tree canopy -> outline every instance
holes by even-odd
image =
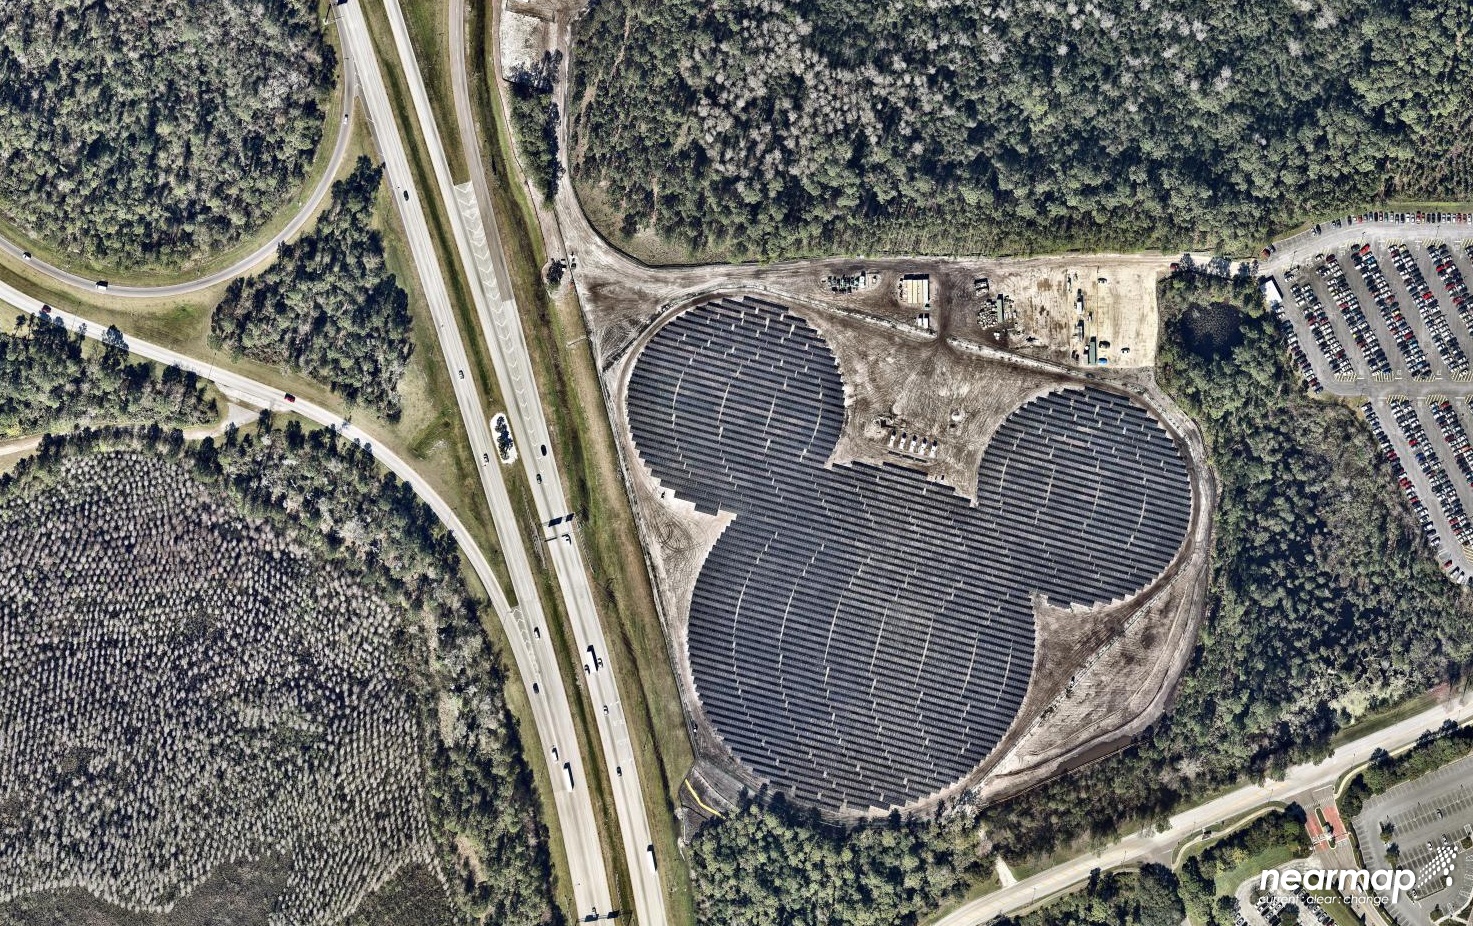
[[[1112,834],[1166,814],[1187,797],[1328,753],[1332,736],[1359,712],[1392,705],[1462,671],[1473,654],[1473,594],[1443,576],[1363,420],[1346,407],[1307,397],[1252,279],[1219,280],[1186,273],[1161,286],[1162,335],[1158,373],[1161,383],[1201,426],[1222,488],[1215,519],[1208,607],[1198,644],[1168,713],[1124,752],[984,811],[982,818],[1000,847],[1014,855],[1051,850],[1084,833]],[[1239,329],[1192,348],[1186,339],[1193,315],[1225,302],[1239,308]]]
[[[850,831],[820,825],[814,814],[795,811],[780,799],[769,805],[754,800],[728,819],[708,824],[691,843],[692,874],[700,922],[729,926],[902,926],[916,923],[944,899],[959,892],[981,867],[976,835],[963,819],[902,821],[897,813],[887,822]]]
[[[1471,0],[1254,0],[1233,5],[1191,0],[935,0],[877,4],[845,0],[604,0],[578,21],[574,59],[572,169],[582,191],[605,201],[611,232],[628,234],[647,226],[699,253],[764,257],[823,252],[991,252],[1065,247],[1242,243],[1304,216],[1392,193],[1467,193],[1461,146],[1473,67],[1466,50]]]
[[[77,425],[154,421],[168,425],[200,425],[216,419],[219,411],[196,374],[173,367],[160,368],[148,362],[129,362],[126,345],[118,342],[88,350],[82,335],[26,314],[18,316],[15,334],[0,334],[0,439],[47,432],[62,433]]]
[[[221,0],[205,4],[175,0],[103,4],[86,0],[9,0],[0,6],[0,218],[71,255],[116,266],[178,263],[237,243],[285,205],[302,180],[323,135],[323,108],[336,65],[313,0]]]
[[[408,297],[386,265],[382,237],[373,224],[374,205],[383,170],[361,156],[349,177],[334,184],[331,203],[318,220],[314,233],[281,245],[276,261],[258,276],[233,280],[213,314],[211,332],[214,341],[235,354],[305,373],[349,400],[367,405],[393,421],[401,412],[397,385],[413,349]]]
[[[249,845],[310,877],[265,880],[299,905],[289,910],[266,894],[274,915],[305,923],[338,922],[382,877],[415,860],[438,869],[426,885],[404,885],[350,922],[539,926],[558,921],[551,894],[549,846],[515,720],[507,709],[502,657],[484,635],[485,604],[472,598],[457,567],[457,542],[409,485],[381,469],[366,446],[263,413],[254,429],[227,428],[223,439],[187,443],[178,429],[104,427],[43,438],[39,451],[0,476],[0,534],[27,531],[49,540],[72,560],[34,553],[41,541],[0,544],[0,584],[19,591],[0,602],[25,611],[50,601],[46,622],[25,618],[7,639],[34,684],[0,688],[0,716],[18,702],[27,722],[12,724],[17,742],[61,751],[62,722],[91,715],[64,702],[97,673],[61,672],[72,687],[53,695],[62,705],[36,722],[37,693],[53,692],[47,672],[71,663],[29,657],[85,642],[101,661],[144,660],[135,673],[166,696],[227,717],[210,727],[165,712],[167,721],[185,728],[187,745],[210,760],[207,788],[195,774],[159,779],[184,818],[213,814],[232,822],[221,832],[160,828],[109,827],[100,840],[78,822],[114,807],[117,818],[150,822],[161,812],[156,794],[118,786],[103,792],[51,766],[0,768],[3,775],[58,778],[86,800],[0,806],[0,848],[31,859],[64,849],[92,892],[136,904],[139,890],[222,871],[209,857],[242,833],[270,830]],[[105,721],[150,692],[142,687],[89,703],[105,732],[91,736],[152,772],[164,757],[127,748],[141,734]],[[53,869],[0,868],[11,895],[56,882]],[[156,649],[184,650],[189,659],[154,658],[141,647],[101,645],[142,636]],[[332,744],[358,769],[378,767],[377,776],[334,775]],[[41,579],[83,587],[76,595],[34,596]],[[20,811],[38,808],[61,824],[23,830]],[[324,792],[280,787],[305,770],[326,783]],[[130,864],[115,848],[132,841],[157,865]],[[117,781],[134,767],[99,762],[91,773]],[[271,827],[279,804],[297,813],[290,824]],[[372,689],[380,701],[363,707],[354,687]],[[249,723],[230,722],[242,703],[251,705]],[[29,913],[0,907],[0,923]],[[90,616],[105,611],[114,634]],[[117,595],[119,573],[131,594]],[[438,911],[448,892],[448,916]]]

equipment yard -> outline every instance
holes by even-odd
[[[610,365],[658,313],[697,293],[743,290],[779,294],[924,334],[968,341],[1069,367],[1147,368],[1155,363],[1157,329],[1156,282],[1169,271],[1174,259],[1158,255],[1076,255],[1022,259],[828,259],[788,263],[651,269],[624,263],[606,267],[591,261],[574,273],[585,292],[592,332],[603,366]]]

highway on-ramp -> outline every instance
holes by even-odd
[[[491,356],[511,427],[520,447],[520,459],[529,477],[545,544],[572,628],[612,793],[638,922],[652,926],[666,923],[665,896],[652,852],[653,838],[610,654],[589,585],[589,577],[556,464],[556,458],[521,325],[494,217],[475,131],[465,64],[464,3],[452,3],[450,53],[456,110],[470,182],[455,185],[399,1],[384,0],[403,74],[457,247]],[[525,553],[502,477],[492,469],[483,480],[518,602],[531,621],[544,621],[530,559]],[[472,431],[472,446],[479,454],[481,445]]]
[[[336,138],[329,162],[307,199],[301,203],[292,219],[272,237],[227,267],[191,281],[161,286],[140,286],[108,283],[107,295],[134,298],[166,298],[200,291],[242,275],[275,253],[281,244],[295,237],[313,217],[332,186],[347,152],[351,138],[351,116],[357,95],[353,64],[347,43],[343,41],[343,117],[335,128]],[[24,261],[30,269],[54,281],[73,288],[90,291],[97,289],[99,281],[55,266],[35,256],[28,257],[25,249],[0,237],[0,251]]]
[[[455,513],[406,462],[377,446],[376,457],[416,488],[459,539],[504,624],[544,746],[579,918],[611,913],[612,897],[573,714],[537,593],[537,582],[500,468],[498,452],[471,369],[383,77],[358,0],[332,7],[343,53],[344,113],[328,168],[291,221],[271,239],[230,266],[195,280],[166,286],[108,285],[109,296],[164,298],[206,289],[248,271],[301,231],[323,201],[346,154],[351,134],[348,123],[355,100],[362,99],[439,339],[505,559],[513,579],[514,608]],[[489,311],[483,299],[484,280],[476,267],[487,245],[478,215],[469,231],[456,197],[400,9],[393,0],[386,4],[422,128],[436,167],[438,181],[483,326],[505,333],[509,317],[521,351],[509,362],[502,351],[507,336],[489,337],[503,393],[515,397],[507,415],[522,442],[522,460],[536,476],[538,515],[548,521],[566,508],[532,381],[513,302],[496,297]],[[610,669],[602,655],[593,660],[593,699],[610,710],[597,716],[622,819],[632,804],[637,826],[622,826],[633,882],[642,885],[644,847],[650,840],[632,754]],[[284,408],[353,436],[356,430],[332,412],[300,398],[288,404],[277,390],[166,348],[130,340],[129,349],[146,358],[191,369],[217,382],[227,395],[267,407]],[[598,654],[607,652],[574,538],[566,537],[549,546],[581,649],[595,640]],[[0,249],[26,261],[33,271],[75,289],[94,290],[98,281],[25,256],[22,248],[0,238]],[[656,876],[652,900],[636,898],[645,923],[664,922],[663,905]],[[38,315],[42,303],[6,285],[0,297]],[[63,311],[51,310],[50,316],[95,337],[103,330]],[[529,385],[536,428],[526,426]],[[507,280],[498,242],[494,254],[502,280]]]
[[[507,628],[524,680],[537,683],[528,694],[542,741],[558,807],[559,825],[571,871],[574,899],[580,919],[609,911],[611,894],[583,759],[567,693],[541,610],[520,530],[501,475],[498,451],[468,359],[401,136],[359,0],[337,5],[339,26],[358,73],[359,88],[419,277],[449,370],[459,410],[467,433],[517,601],[517,619]],[[412,82],[420,80],[417,70],[406,75]],[[457,215],[450,206],[452,224]]]
[[[1094,853],[1082,855],[969,902],[933,922],[930,926],[980,926],[999,916],[1014,913],[1038,901],[1086,883],[1093,868],[1106,869],[1149,861],[1170,852],[1178,843],[1208,828],[1272,802],[1291,800],[1327,786],[1333,786],[1346,773],[1369,761],[1377,749],[1392,751],[1415,743],[1425,731],[1436,729],[1449,719],[1462,724],[1473,717],[1473,701],[1466,699],[1435,706],[1403,721],[1349,742],[1319,764],[1300,764],[1289,769],[1282,780],[1245,786],[1206,803],[1172,815],[1165,830],[1133,834]]]
[[[130,353],[166,365],[176,365],[215,383],[228,399],[278,411],[294,413],[319,424],[336,427],[343,436],[368,444],[376,460],[409,484],[454,535],[468,562],[485,588],[508,639],[515,662],[528,691],[535,722],[545,750],[542,761],[547,766],[579,903],[591,907],[601,901],[608,910],[607,885],[595,827],[592,845],[575,843],[581,826],[593,827],[592,809],[586,788],[565,789],[563,762],[581,769],[581,758],[563,683],[550,654],[537,652],[539,639],[520,609],[511,605],[485,556],[454,510],[410,464],[383,445],[374,444],[369,434],[343,420],[341,414],[299,397],[288,401],[280,390],[197,358],[124,335]],[[0,280],[0,301],[100,341],[106,328],[46,305]],[[539,760],[528,754],[529,763]]]

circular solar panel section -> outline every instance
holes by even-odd
[[[1170,563],[1185,534],[1192,504],[1185,468],[1172,440],[1143,407],[1100,389],[1064,389],[1027,403],[1004,422],[982,457],[978,505],[911,469],[859,463],[825,466],[844,424],[843,385],[835,359],[816,330],[783,307],[749,299],[720,299],[682,312],[654,334],[635,363],[626,403],[637,451],[663,487],[708,513],[726,510],[735,516],[706,558],[692,595],[688,633],[691,668],[702,707],[719,737],[754,775],[799,800],[834,811],[902,807],[961,780],[987,756],[1011,726],[1027,691],[1034,659],[1033,594],[1042,593],[1058,605],[1103,603],[1127,597],[1152,581]]]

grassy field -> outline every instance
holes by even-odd
[[[1331,738],[1332,746],[1337,748],[1345,743],[1374,733],[1391,726],[1428,709],[1436,704],[1436,699],[1429,693],[1425,693],[1385,709],[1367,714],[1337,731]]]
[[[113,284],[147,286],[163,286],[189,282],[225,268],[251,253],[282,230],[297,213],[328,167],[339,133],[350,129],[343,121],[344,103],[343,56],[335,27],[324,25],[324,36],[338,58],[337,83],[324,108],[323,134],[314,157],[294,195],[266,222],[229,249],[212,253],[178,265],[162,265],[145,269],[109,267],[59,251],[47,242],[31,238],[12,224],[0,218],[0,235],[43,261],[83,276],[106,279]],[[333,0],[318,0],[320,21],[325,21]],[[20,262],[5,257],[0,260],[22,266]]]
[[[511,150],[511,133],[497,99],[500,82],[492,72],[489,42],[497,40],[492,21],[484,20],[471,27],[474,105],[481,118],[482,144],[500,232],[535,369],[559,455],[569,496],[586,529],[579,534],[595,580],[593,589],[609,645],[621,674],[618,679],[655,839],[671,917],[677,922],[695,922],[688,872],[679,850],[676,794],[693,761],[678,692],[632,514],[619,473],[617,455],[580,309],[569,286],[558,300],[550,299],[540,274],[546,259],[528,192]]]
[[[1298,855],[1292,847],[1276,845],[1247,858],[1239,865],[1230,870],[1219,872],[1215,879],[1215,888],[1218,896],[1231,895],[1245,881],[1264,871],[1284,865],[1296,859]]]

